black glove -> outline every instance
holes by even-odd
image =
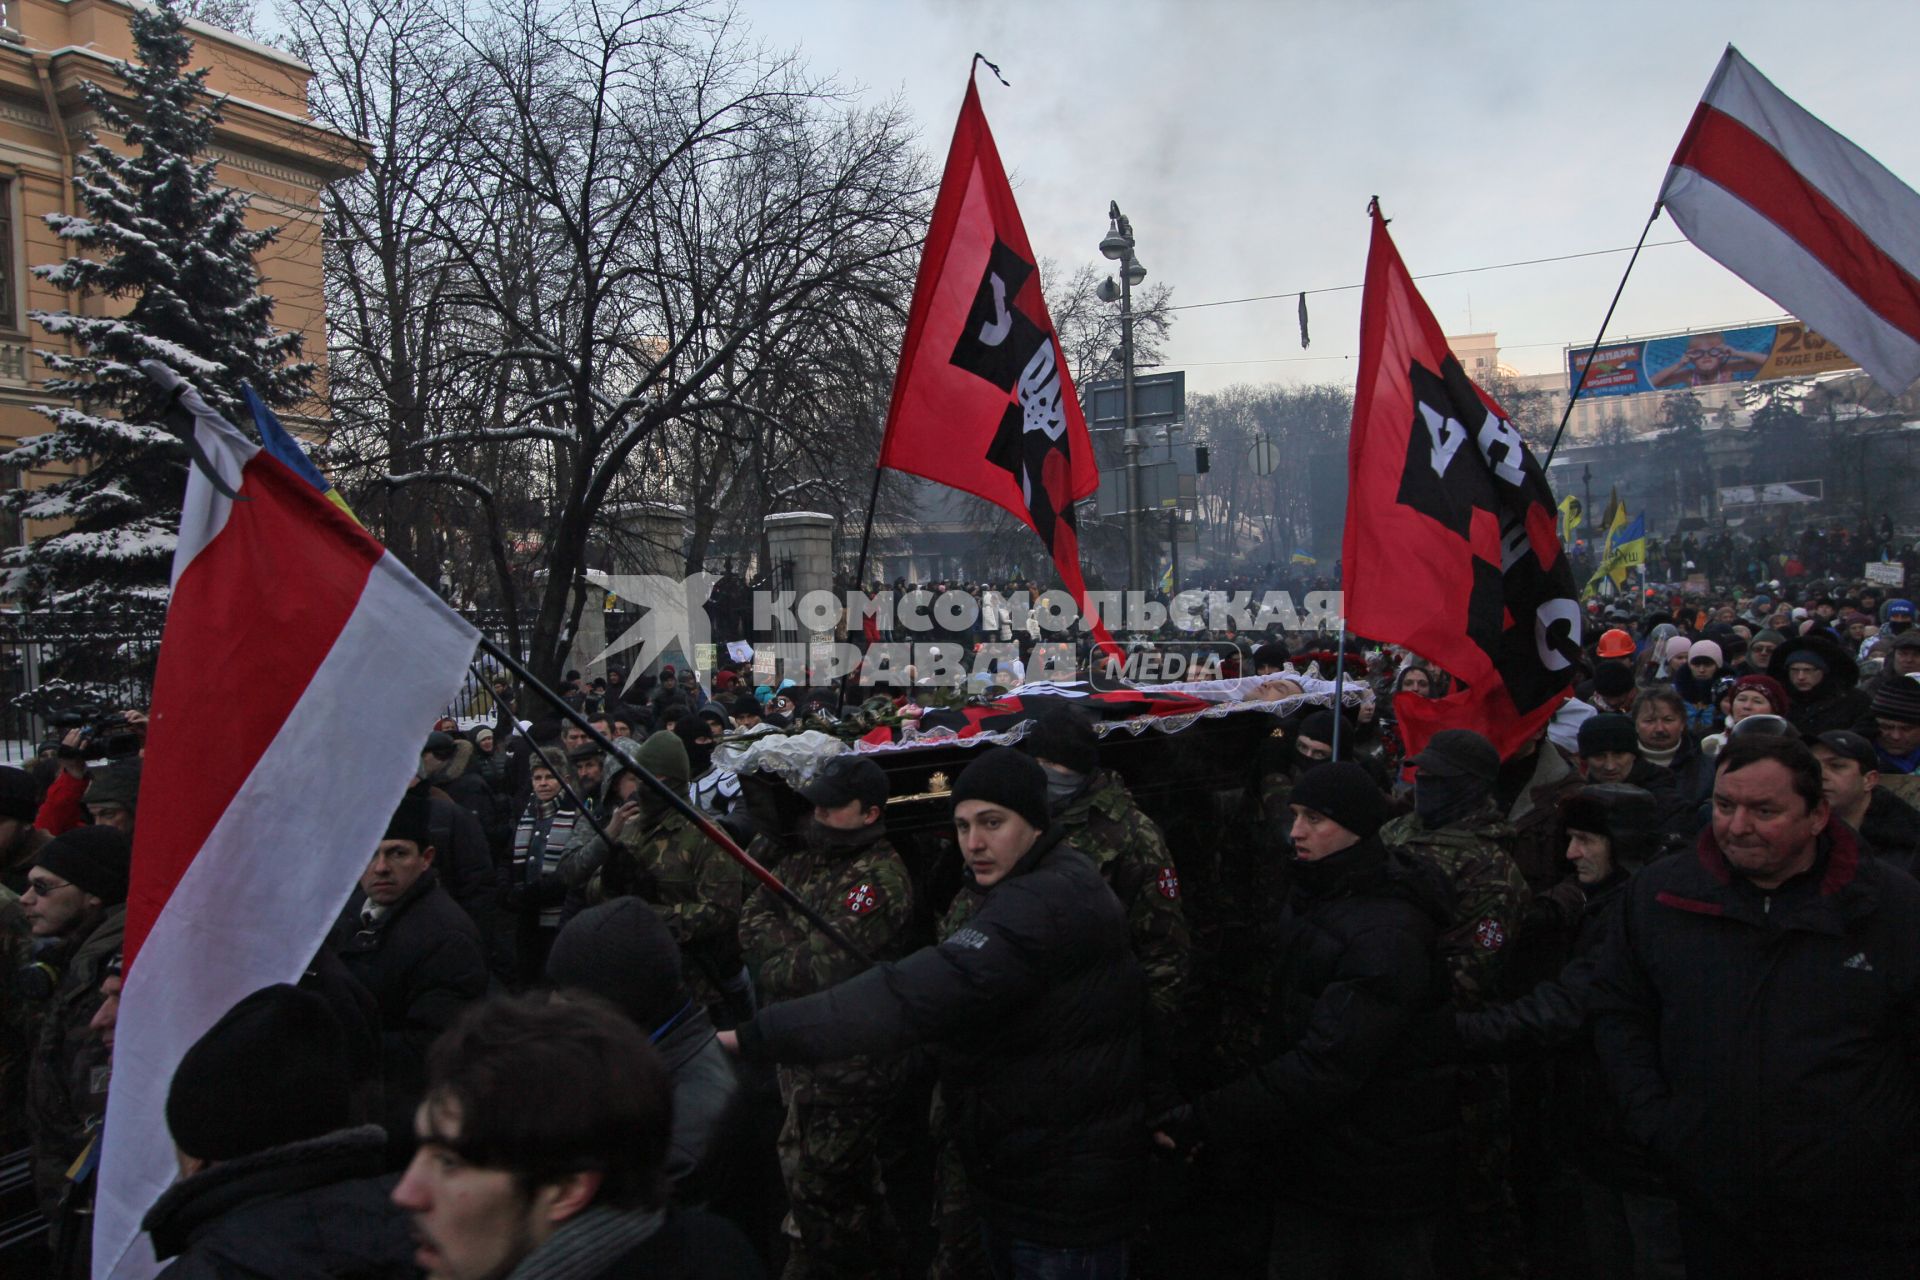
[[[1206,1141],[1206,1126],[1202,1117],[1191,1103],[1182,1102],[1154,1118],[1148,1127],[1154,1133],[1156,1146],[1164,1153],[1190,1161]],[[1172,1142],[1170,1148],[1163,1139]]]

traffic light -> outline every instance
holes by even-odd
[[[1194,455],[1195,459],[1195,468],[1196,474],[1207,474],[1210,468],[1209,446],[1196,446]]]

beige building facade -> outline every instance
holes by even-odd
[[[79,214],[72,188],[73,156],[101,124],[83,98],[82,83],[93,81],[119,97],[122,87],[114,65],[134,55],[130,21],[135,6],[120,0],[5,0],[0,5],[0,448],[50,427],[32,406],[52,402],[40,389],[48,371],[36,352],[65,348],[27,317],[35,310],[107,314],[107,303],[73,297],[32,277],[32,267],[60,262],[70,250],[44,222],[48,213]],[[280,236],[257,261],[263,291],[275,297],[274,324],[304,334],[306,358],[322,364],[316,392],[324,387],[325,338],[320,195],[324,185],[358,170],[360,144],[310,120],[305,95],[312,69],[288,54],[193,21],[193,65],[209,67],[208,88],[225,97],[214,147],[218,180],[251,196],[251,224],[279,226]],[[41,528],[23,530],[11,521],[0,523],[0,545],[12,545]],[[323,408],[317,403],[296,416],[323,430]],[[0,486],[15,487],[22,477],[0,472]]]

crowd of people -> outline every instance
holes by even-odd
[[[1395,703],[1448,695],[1448,677],[1411,654],[1351,639],[1350,707],[1334,706],[1325,637],[1214,637],[1284,710],[1216,802],[1217,827],[1155,822],[1080,707],[1038,698],[1018,743],[969,752],[936,840],[890,830],[890,780],[868,752],[833,753],[793,792],[732,775],[713,760],[720,743],[852,722],[874,709],[827,689],[753,685],[749,667],[568,680],[566,719],[503,680],[490,723],[441,722],[329,937],[298,982],[249,995],[202,1037],[177,1068],[165,1108],[181,1175],[145,1218],[156,1252],[173,1277],[228,1276],[1090,1278],[1206,1274],[1284,1277],[1895,1277],[1920,1266],[1920,643],[1914,603],[1860,582],[1776,588],[1594,600],[1574,695],[1517,751],[1457,726],[1406,752]],[[5,1127],[28,1133],[53,1276],[83,1275],[113,1046],[140,756],[97,762],[77,735],[29,769],[0,768],[0,939],[16,977],[0,998]],[[701,830],[690,808],[716,818],[811,911],[790,912]],[[908,713],[917,689],[879,695]]]

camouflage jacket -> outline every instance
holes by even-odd
[[[741,963],[737,930],[744,893],[744,872],[738,863],[676,810],[669,810],[655,822],[630,822],[619,838],[620,849],[605,870],[607,881],[630,887],[631,892],[659,909],[661,915],[686,957],[686,978],[697,997],[712,1010],[723,1006],[721,983],[737,976]]]
[[[862,831],[864,837],[829,849],[800,848],[778,859],[782,881],[802,900],[838,927],[854,944],[876,960],[898,959],[905,951],[905,941],[913,916],[913,886],[904,862],[888,840],[884,821]],[[761,1002],[778,1002],[812,994],[856,976],[865,966],[768,894],[756,894],[747,902],[740,919],[740,941]],[[819,1101],[824,1094],[867,1093],[895,1082],[901,1063],[857,1058],[841,1062],[781,1070],[783,1090],[790,1100]],[[756,857],[765,840],[756,840]]]
[[[1054,818],[1054,825],[1065,829],[1065,839],[1093,861],[1126,910],[1133,953],[1145,972],[1154,1013],[1170,1019],[1177,1011],[1190,960],[1190,937],[1181,900],[1179,876],[1159,828],[1138,808],[1121,778],[1107,770],[1096,770],[1082,793]],[[981,896],[969,886],[957,895],[943,922],[942,937],[961,926],[977,906]]]
[[[111,958],[122,950],[126,907],[112,906],[65,961],[64,972],[46,1010],[29,1069],[27,1115],[33,1150],[33,1175],[42,1211],[51,1221],[66,1189],[68,1169],[82,1153],[104,1118],[110,1072],[110,1054],[89,1024],[103,1001],[99,989]]]
[[[1499,995],[1502,954],[1531,896],[1527,883],[1503,844],[1512,838],[1512,828],[1498,818],[1490,803],[1486,809],[1436,830],[1426,830],[1416,813],[1391,820],[1378,834],[1387,848],[1403,848],[1435,864],[1447,878],[1455,898],[1454,924],[1440,936],[1440,950],[1450,975],[1454,1001],[1463,1010],[1477,1009]]]

